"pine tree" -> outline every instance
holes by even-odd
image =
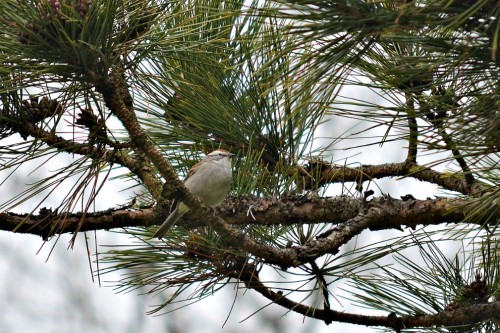
[[[4,193],[0,205],[0,230],[29,233],[51,239],[62,233],[73,233],[72,244],[81,232],[121,228],[132,243],[97,255],[107,265],[103,273],[119,270],[127,273],[116,285],[122,290],[145,288],[150,293],[172,293],[170,298],[150,312],[164,312],[205,297],[229,285],[254,290],[275,306],[330,324],[340,322],[377,327],[390,331],[451,332],[495,332],[500,326],[499,158],[500,129],[499,70],[500,5],[494,0],[371,1],[367,0],[314,1],[300,0],[276,1],[44,0],[7,0],[0,2],[0,96],[0,166],[10,177],[19,176],[19,167],[35,159],[42,161],[60,158],[60,168],[15,194]],[[236,154],[231,194],[214,212],[198,201],[181,183],[188,169],[206,154],[220,147]],[[354,156],[338,159],[335,150],[363,149],[365,155],[395,142],[404,156],[397,162],[361,165]],[[96,212],[92,208],[110,182],[120,182],[134,191],[130,201]],[[161,241],[151,237],[167,215],[173,199],[181,199],[191,210]],[[411,179],[407,194],[396,199],[378,185],[382,178],[391,178],[395,187]],[[442,193],[418,200],[418,186],[424,183],[435,185]],[[454,257],[444,253],[441,243],[464,244]],[[26,214],[12,213],[23,202],[32,202],[33,210]],[[47,195],[61,199],[57,207],[42,207]],[[362,129],[341,128],[347,119],[363,124]],[[72,190],[59,198],[57,188],[71,182]],[[341,305],[347,301],[357,306],[357,312],[345,312]],[[369,91],[380,97],[376,102],[359,92]]]

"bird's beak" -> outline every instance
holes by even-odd
[[[235,156],[236,155],[232,153],[228,153],[228,156],[231,158]]]

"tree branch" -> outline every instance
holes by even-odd
[[[233,278],[240,280],[248,288],[256,291],[274,303],[279,305],[291,311],[299,313],[305,316],[321,320],[328,324],[332,322],[340,322],[371,326],[382,326],[391,327],[388,323],[388,318],[384,316],[368,316],[348,313],[327,309],[319,309],[295,302],[289,299],[280,292],[275,292],[266,286],[258,277],[256,270],[245,266],[241,271],[233,274]]]
[[[377,165],[361,165],[358,167],[347,167],[329,163],[322,161],[321,169],[322,171],[316,180],[311,179],[310,174],[305,170],[299,170],[301,176],[311,180],[305,183],[309,185],[305,189],[315,188],[318,186],[322,186],[328,183],[350,182],[354,182],[391,177],[408,177],[435,184],[449,190],[458,192],[464,194],[472,194],[480,192],[482,188],[481,184],[477,182],[469,184],[462,177],[448,174],[441,173],[430,168],[406,161],[401,163],[389,163]]]
[[[406,103],[407,107],[407,113],[409,134],[408,143],[408,151],[406,161],[410,163],[417,163],[418,143],[418,126],[415,113],[415,107],[413,97],[409,92],[405,94],[407,101]]]
[[[157,215],[153,208],[138,210],[121,209],[104,211],[92,213],[86,213],[83,224],[81,223],[82,213],[72,214],[58,213],[42,207],[40,214],[36,215],[9,213],[0,213],[0,230],[9,231],[16,230],[16,233],[25,233],[40,236],[45,240],[56,234],[101,230],[108,230],[118,228],[145,226],[150,225]]]
[[[248,196],[230,198],[217,210],[224,219],[207,213],[201,220],[198,214],[188,213],[180,224],[188,228],[210,225],[216,229],[222,239],[230,245],[248,252],[270,264],[274,264],[283,268],[294,267],[308,263],[327,253],[336,254],[341,246],[366,229],[375,230],[395,229],[400,230],[404,227],[411,227],[461,222],[478,224],[482,221],[465,222],[466,215],[474,209],[472,199],[400,200],[382,197],[376,198],[365,204],[356,199],[342,197],[309,199],[294,197],[289,197],[278,200],[274,198],[260,198]],[[263,245],[250,238],[236,227],[250,224],[273,225],[287,225],[303,223],[331,223],[337,225],[316,238],[303,245],[280,249],[267,245]],[[81,214],[46,213],[34,216],[5,213],[0,214],[0,230],[10,231],[15,229],[19,232],[39,235],[45,238],[61,230],[60,232],[75,232],[81,221]],[[131,210],[125,209],[86,214],[84,222],[80,230],[106,230],[120,227],[149,226],[163,222],[161,218],[154,207],[141,210]],[[248,214],[250,206],[253,214]],[[500,210],[495,211],[500,215]]]
[[[446,131],[445,124],[445,120],[447,116],[447,110],[436,110],[436,113],[428,112],[427,118],[430,122],[435,128],[443,140],[445,144],[446,148],[452,152],[453,156],[461,168],[466,182],[470,186],[474,185],[475,180],[473,175],[463,155],[462,155],[457,147],[457,145],[450,134]],[[424,101],[420,98],[419,102],[421,105],[421,109],[428,109]]]
[[[500,312],[500,301],[480,304],[476,304],[456,309],[452,311],[445,311],[435,314],[408,316],[398,316],[392,313],[387,316],[372,316],[342,312],[329,309],[321,309],[304,305],[293,301],[289,299],[280,292],[275,292],[262,283],[257,274],[256,270],[251,267],[245,266],[238,273],[233,273],[233,277],[243,282],[247,288],[254,290],[273,302],[287,309],[301,314],[305,316],[321,320],[328,324],[332,322],[339,322],[370,326],[381,326],[391,328],[398,332],[403,329],[407,329],[421,327],[446,326],[456,326],[490,320],[497,317]]]
[[[134,112],[133,104],[133,100],[126,83],[123,71],[118,64],[109,76],[111,77],[102,77],[96,78],[94,83],[97,89],[102,95],[106,105],[111,111],[122,123],[126,129],[132,141],[134,150],[140,154],[146,156],[154,165],[162,176],[167,182],[171,182],[175,189],[184,187],[174,170],[146,134],[139,123]]]
[[[99,161],[105,159],[111,163],[116,163],[127,168],[136,175],[139,179],[143,181],[144,186],[154,195],[160,195],[162,188],[161,184],[150,168],[140,163],[135,159],[120,150],[111,150],[100,147],[90,146],[88,143],[80,144],[64,139],[52,132],[46,131],[33,124],[25,123],[23,126],[23,131],[33,137],[45,143],[49,146],[58,150],[58,151],[87,156],[91,159]]]

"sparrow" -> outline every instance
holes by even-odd
[[[201,199],[204,204],[213,208],[219,205],[225,198],[229,192],[232,176],[231,158],[235,155],[223,149],[218,149],[208,154],[203,160],[192,167],[184,180],[184,184],[189,191]],[[153,236],[161,239],[167,232],[189,209],[183,202],[177,202],[174,209]]]

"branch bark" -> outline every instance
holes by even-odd
[[[256,291],[271,301],[287,309],[301,314],[305,316],[321,320],[328,324],[334,322],[339,322],[369,326],[380,326],[394,329],[397,332],[406,329],[422,327],[445,326],[457,326],[495,319],[498,320],[500,311],[500,301],[472,305],[460,308],[450,311],[446,310],[435,314],[420,315],[408,316],[410,315],[398,316],[394,313],[384,316],[373,316],[358,314],[347,313],[329,309],[320,309],[295,302],[289,299],[280,292],[275,292],[264,284],[259,278],[256,270],[251,267],[245,266],[239,272],[233,273],[233,277],[242,281],[247,288],[252,289]]]
[[[399,163],[389,163],[377,165],[361,165],[358,167],[348,167],[322,162],[321,173],[317,179],[318,184],[313,184],[313,186],[306,186],[306,189],[319,187],[328,183],[351,182],[357,182],[388,177],[407,177],[435,184],[449,190],[458,192],[464,194],[474,194],[479,193],[482,189],[482,185],[475,180],[471,185],[459,175],[445,174],[434,170],[428,167],[422,166],[416,163],[407,161]],[[311,180],[305,184],[314,183],[307,171],[303,170],[299,173],[307,179]]]
[[[9,123],[13,129],[25,136],[30,136],[39,140],[57,151],[84,156],[95,161],[100,161],[104,160],[110,163],[116,163],[127,168],[141,180],[146,188],[156,197],[161,193],[162,186],[150,167],[143,161],[138,161],[138,159],[131,157],[121,149],[129,148],[129,144],[121,142],[108,142],[114,149],[106,149],[105,147],[94,145],[87,143],[79,143],[69,140],[57,135],[53,131],[45,130],[34,123],[16,120]]]
[[[357,199],[344,197],[318,198],[287,197],[280,199],[243,196],[229,198],[217,211],[220,217],[209,214],[200,219],[198,214],[191,213],[179,224],[187,228],[194,228],[208,225],[214,227],[224,241],[230,245],[250,253],[266,262],[283,268],[294,267],[308,263],[327,253],[334,254],[338,252],[339,248],[366,229],[374,230],[399,229],[406,227],[414,228],[418,226],[435,225],[447,223],[482,223],[478,221],[466,221],[467,214],[474,209],[469,199],[455,199],[398,200],[381,196],[365,203]],[[86,214],[84,223],[78,230],[82,214],[56,214],[50,212],[34,216],[4,213],[0,215],[0,229],[9,231],[17,228],[17,232],[36,234],[46,238],[54,234],[54,230],[69,232],[92,230],[106,230],[120,227],[149,226],[163,222],[155,207],[140,210],[125,209]],[[236,227],[251,224],[272,225],[312,224],[315,223],[329,223],[334,224],[330,230],[303,245],[286,248],[278,248],[261,244],[249,237]]]

